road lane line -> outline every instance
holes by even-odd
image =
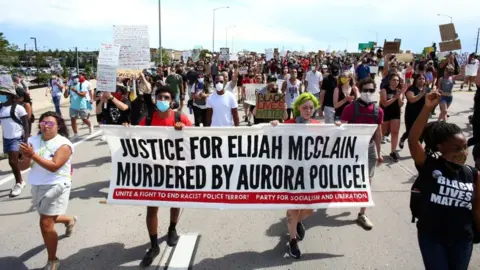
[[[100,130],[96,132],[95,132],[92,134],[72,144],[75,148],[76,146],[101,134],[103,132]],[[0,186],[4,184],[10,182],[8,181],[14,180],[14,176],[15,175],[11,174],[10,175],[0,180]],[[26,173],[26,172],[30,171],[30,168],[26,169],[28,170],[22,171],[22,174]]]
[[[161,258],[162,259],[158,262],[159,263],[154,265],[156,265],[156,269],[160,270],[164,270],[167,269],[168,261],[171,259],[172,255],[172,247],[166,245],[166,241],[164,241],[165,245],[166,246]]]
[[[188,234],[181,235],[179,241],[176,246],[174,250],[171,258],[166,269],[182,270],[186,270],[190,269],[190,265],[197,245],[197,241],[199,237],[199,233],[190,233]]]

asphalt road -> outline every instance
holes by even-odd
[[[212,269],[354,269],[381,270],[385,269],[412,270],[423,269],[420,253],[417,242],[415,225],[410,222],[409,191],[416,172],[407,148],[400,152],[401,160],[394,164],[388,157],[390,146],[389,143],[382,145],[385,163],[377,169],[372,188],[375,205],[367,213],[376,226],[370,231],[365,231],[354,222],[359,209],[319,209],[306,221],[307,237],[299,244],[304,256],[298,260],[290,259],[285,253],[288,236],[284,211],[245,211],[184,209],[177,227],[181,236],[178,246],[173,249],[167,248],[162,238],[161,254],[151,269],[187,269],[189,265],[195,270]],[[149,241],[145,223],[146,208],[142,207],[99,204],[107,195],[110,172],[110,154],[107,146],[98,136],[88,137],[88,127],[80,125],[80,134],[84,134],[83,138],[77,143],[73,160],[74,170],[73,186],[68,213],[80,216],[77,228],[71,238],[62,238],[59,243],[58,256],[61,260],[61,269],[137,269],[140,261],[149,245]],[[39,269],[45,265],[47,257],[38,225],[38,214],[30,208],[30,186],[26,188],[21,196],[11,199],[7,196],[13,184],[7,160],[2,160],[0,166],[0,269]],[[455,92],[449,120],[459,125],[467,137],[471,137],[471,130],[466,117],[472,112],[473,92]],[[168,209],[159,209],[159,236],[167,232],[169,215]],[[471,269],[480,269],[480,248],[476,245],[471,263]],[[64,228],[58,224],[59,235],[63,234]],[[64,114],[68,112],[68,107],[63,107]],[[470,156],[467,163],[474,164]]]

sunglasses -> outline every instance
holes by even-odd
[[[360,92],[364,92],[364,93],[368,92],[371,93],[375,93],[375,89],[373,88],[364,88],[360,90]]]
[[[304,106],[300,108],[303,110],[314,110],[314,107],[312,106]]]
[[[161,100],[162,102],[162,100],[166,101],[170,100],[170,96],[168,95],[159,95],[158,97],[157,95],[157,100]]]
[[[51,121],[42,121],[39,123],[41,127],[51,127],[55,126],[56,123]]]

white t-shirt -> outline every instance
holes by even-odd
[[[233,97],[237,97],[238,93],[237,91],[236,82],[234,83],[231,81],[230,81],[225,85],[225,89],[223,89],[230,92],[235,96]]]
[[[475,59],[473,59],[466,65],[465,70],[465,76],[477,76],[477,72],[479,67],[479,60]]]
[[[3,138],[10,139],[18,138],[22,137],[24,131],[22,126],[17,123],[10,117],[11,105],[9,106],[3,106],[0,110],[0,117],[1,125],[3,132]],[[15,116],[19,119],[28,114],[25,109],[22,105],[17,104],[15,108]]]
[[[206,101],[206,107],[213,110],[211,126],[214,127],[229,127],[234,125],[233,118],[231,111],[233,109],[238,108],[237,100],[233,93],[229,91],[224,91],[224,95],[219,95],[215,93],[209,96]]]
[[[51,172],[40,166],[34,162],[31,168],[28,178],[28,183],[32,185],[52,185],[62,183],[66,181],[71,181],[71,156],[67,161],[59,170],[55,172]],[[72,152],[73,157],[74,147],[70,140],[60,135],[58,135],[52,139],[48,141],[43,141],[41,138],[41,134],[28,138],[28,142],[32,144],[35,152],[36,153],[45,159],[52,160],[56,152],[61,146],[66,145],[70,147]]]
[[[305,90],[313,94],[318,94],[320,91],[319,83],[322,81],[323,81],[323,77],[321,73],[322,72],[316,71],[315,73],[312,71],[308,71],[306,75],[305,79],[308,83],[308,88]]]

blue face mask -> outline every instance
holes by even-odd
[[[0,103],[5,103],[7,100],[7,96],[4,95],[0,95]]]
[[[156,103],[156,107],[157,107],[159,111],[164,112],[166,112],[170,107],[170,102],[168,101],[157,101]]]

